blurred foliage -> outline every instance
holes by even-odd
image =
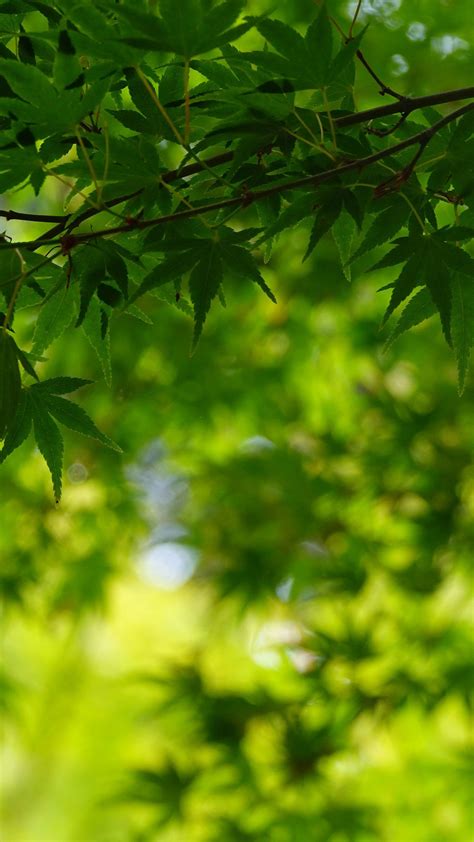
[[[436,325],[426,321],[383,354],[379,326],[385,302],[374,292],[391,277],[381,269],[350,287],[343,276],[332,239],[324,238],[311,258],[301,267],[302,234],[282,235],[265,275],[278,297],[277,305],[236,284],[229,295],[229,309],[216,310],[195,356],[189,357],[189,326],[181,313],[154,299],[146,305],[153,327],[123,316],[112,335],[112,387],[87,386],[83,403],[99,426],[125,450],[122,456],[78,435],[66,438],[66,476],[62,506],[51,505],[47,469],[31,443],[2,466],[0,551],[3,600],[1,697],[3,732],[1,829],[7,842],[381,842],[466,842],[472,835],[470,709],[472,690],[472,563],[474,501],[472,388],[459,400],[455,372]],[[461,44],[443,56],[438,45],[467,40],[473,25],[470,3],[379,2],[363,2],[363,14],[378,21],[368,30],[366,50],[377,68],[388,55],[401,55],[409,67],[402,75],[396,62],[391,80],[407,92],[455,87],[464,72],[467,51]],[[45,366],[48,378],[61,375],[63,360],[73,360],[76,376],[98,380],[102,376],[93,352],[70,330],[58,341],[56,354]],[[310,2],[287,0],[278,12],[294,25],[306,23]],[[15,326],[22,339],[31,339],[32,323],[27,310]],[[364,107],[378,100],[374,85],[363,79]],[[350,24],[348,5],[333,3],[341,21]]]

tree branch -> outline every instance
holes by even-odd
[[[368,62],[361,50],[356,50],[356,56],[369,74],[379,86],[380,90],[379,91],[380,95],[388,94],[399,101],[403,101],[403,96],[396,92],[396,91],[385,84],[376,73]],[[350,39],[349,38],[347,42],[348,44]]]
[[[336,128],[350,126],[399,113],[406,115],[423,108],[470,98],[474,98],[474,86],[410,98],[408,97],[397,102],[334,118],[333,122]],[[32,249],[52,241],[66,230],[70,232],[87,220],[99,213],[135,198],[143,192],[142,188],[133,192],[105,202],[102,208],[89,208],[71,220],[72,213],[64,216],[24,214],[14,211],[0,211],[0,215],[10,219],[21,219],[29,221],[45,222],[49,221],[59,223],[27,245]],[[205,168],[217,166],[232,161],[234,154],[232,150],[208,158],[205,162],[192,164],[166,172],[160,177],[167,183],[199,173]],[[449,121],[459,115],[459,110],[448,115]],[[129,230],[130,226],[126,225],[122,230]],[[234,203],[238,205],[238,200],[231,199]],[[394,147],[385,154],[391,154]],[[410,139],[410,144],[418,141]],[[341,167],[334,170],[340,173]]]
[[[50,240],[60,234],[66,229],[70,232],[88,219],[99,213],[135,198],[143,193],[143,187],[133,192],[103,203],[103,208],[89,208],[80,214],[68,224],[72,214],[69,214],[63,217],[58,217],[59,224],[42,235],[37,240],[33,241],[36,246],[42,244],[45,239]],[[211,157],[201,164],[195,163],[163,173],[160,179],[167,183],[199,173],[206,168],[229,162],[233,159],[234,153],[231,151]]]
[[[384,106],[380,106],[344,116],[333,118],[337,127],[345,127],[398,113],[409,114],[415,110],[440,104],[457,101],[465,99],[474,98],[474,87],[467,87],[413,98],[407,97],[402,100]]]
[[[314,187],[352,171],[361,170],[380,160],[398,153],[410,147],[418,144],[420,148],[415,161],[434,135],[447,124],[474,109],[474,103],[469,103],[456,110],[422,131],[403,141],[367,156],[317,174],[285,182],[252,192],[177,212],[149,220],[133,220],[126,224],[76,235],[68,234],[57,240],[35,241],[36,246],[57,243],[62,246],[63,253],[67,254],[72,248],[99,238],[136,230],[143,230],[167,223],[191,218],[215,211],[240,206],[245,206],[274,194],[306,187]],[[10,244],[16,248],[30,246],[31,242]],[[412,171],[413,161],[410,166]]]
[[[60,223],[65,219],[64,215],[38,214],[21,212],[12,210],[0,209],[0,217],[4,217],[7,221],[14,220],[21,220],[40,223],[45,222],[56,222]]]
[[[362,0],[358,0],[354,14],[350,25],[349,34],[349,38],[350,40],[353,36],[353,30],[356,23],[361,8],[362,2]]]
[[[382,96],[388,94],[398,100],[402,100],[403,96],[397,93],[396,91],[385,84],[376,73],[366,59],[361,50],[356,50],[356,56],[369,74],[379,86],[379,92]],[[354,17],[351,24],[348,36],[346,36],[344,32],[336,20],[332,17],[329,18],[332,23],[342,37],[347,46],[353,38],[353,28],[359,14],[361,3],[358,2]]]

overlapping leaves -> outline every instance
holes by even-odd
[[[31,353],[37,358],[67,329],[80,326],[98,356],[107,384],[111,379],[109,327],[124,311],[149,323],[151,317],[136,306],[137,299],[150,292],[194,317],[193,351],[215,298],[223,302],[228,280],[253,281],[273,301],[263,266],[281,232],[299,226],[308,230],[304,260],[317,253],[321,239],[332,234],[347,280],[357,275],[373,251],[392,245],[371,269],[400,268],[392,284],[384,322],[403,305],[404,309],[388,341],[436,313],[457,359],[460,391],[465,387],[473,332],[473,261],[469,252],[473,229],[473,111],[465,111],[449,126],[434,109],[422,109],[420,116],[360,132],[353,100],[354,67],[364,29],[346,39],[335,32],[327,4],[321,3],[304,32],[268,15],[245,15],[252,10],[243,0],[163,0],[158,4],[113,3],[106,1],[46,4],[20,1],[1,5],[19,28],[16,48],[9,34],[0,35],[0,115],[4,140],[0,148],[0,190],[8,190],[28,181],[37,196],[48,179],[71,185],[62,222],[45,233],[43,244],[54,252],[45,268],[35,246],[0,241],[0,281],[11,323],[17,309],[38,305]],[[0,352],[4,374],[0,387],[0,436],[6,436],[3,459],[32,426],[58,489],[62,445],[56,422],[71,418],[41,383],[22,390],[19,365],[34,375],[30,360],[3,329]],[[441,120],[440,130],[412,145],[411,138]],[[452,225],[439,210],[441,200],[455,207]],[[418,173],[412,161],[415,150],[424,168]],[[28,14],[34,9],[39,17],[30,27]],[[252,37],[233,45],[251,29]]]
[[[117,11],[120,20],[132,27],[136,34],[122,38],[127,43],[136,47],[173,53],[188,59],[229,43],[241,36],[250,28],[251,24],[247,21],[234,25],[244,6],[243,0],[226,0],[218,4],[201,0],[186,0],[176,3],[171,0],[161,0],[160,5],[160,16],[140,12],[131,3],[120,6]]]

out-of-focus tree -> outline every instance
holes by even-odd
[[[51,503],[49,471],[31,439],[1,465],[1,578],[4,600],[2,698],[4,731],[2,829],[11,842],[207,842],[211,840],[271,840],[277,842],[465,842],[470,832],[470,766],[469,719],[472,672],[469,577],[473,540],[472,391],[457,397],[457,371],[434,317],[383,349],[389,332],[378,329],[391,293],[376,293],[397,276],[392,267],[369,270],[388,250],[383,240],[374,254],[351,262],[352,284],[341,261],[338,228],[324,236],[303,265],[309,230],[304,225],[279,234],[269,261],[257,251],[259,273],[278,299],[275,305],[251,285],[232,278],[226,288],[227,307],[213,308],[195,354],[189,357],[190,323],[181,309],[187,290],[141,300],[142,320],[111,317],[111,386],[101,383],[101,363],[81,332],[66,328],[43,362],[30,357],[43,381],[68,375],[98,382],[83,389],[82,404],[101,431],[120,445],[122,455],[87,437],[65,431],[64,492],[59,508]],[[362,50],[386,85],[412,97],[462,87],[471,52],[466,45],[473,25],[469,4],[361,3],[354,34],[369,22]],[[3,45],[25,65],[30,43],[44,72],[58,44],[45,36],[45,16],[74,43],[83,33],[100,43],[92,16],[109,4],[75,4],[75,15],[90,16],[89,32],[59,4],[7,3],[0,10]],[[62,215],[68,187],[50,177],[41,207],[29,188],[7,198],[24,212]],[[280,4],[277,16],[304,35],[316,9],[304,0]],[[359,110],[387,103],[360,62],[355,76]],[[13,336],[20,347],[30,347],[38,305],[17,310]],[[347,34],[358,4],[329,3],[327,9]],[[438,226],[453,225],[467,209],[439,202]],[[264,40],[253,28],[235,46],[260,51]],[[118,87],[113,108],[139,112],[124,88]],[[245,225],[269,227],[254,205],[244,209]],[[91,176],[57,172],[87,194]],[[28,238],[28,223],[7,222],[7,236]],[[69,292],[74,293],[78,268],[73,249]],[[155,83],[162,70],[148,63],[143,72]],[[250,1],[245,12],[257,16],[266,9]],[[111,143],[123,131],[109,118]],[[354,230],[351,254],[367,234]],[[85,209],[81,194],[72,207],[78,215]],[[427,125],[427,116],[413,117],[419,131]],[[168,145],[169,168],[178,163]]]

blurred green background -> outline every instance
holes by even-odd
[[[327,236],[304,266],[305,231],[281,235],[270,263],[261,269],[278,298],[277,307],[249,286],[227,289],[227,307],[213,310],[196,355],[189,357],[192,324],[178,311],[150,297],[146,305],[153,327],[123,316],[114,323],[111,340],[113,385],[108,391],[93,351],[72,329],[55,344],[42,376],[72,375],[97,380],[79,398],[100,427],[124,448],[123,458],[76,434],[67,438],[65,491],[60,508],[53,507],[47,468],[29,442],[1,468],[2,652],[2,838],[7,842],[264,842],[468,842],[473,839],[469,723],[473,638],[469,570],[473,548],[472,388],[459,400],[454,363],[433,318],[382,353],[387,334],[378,329],[388,294],[375,291],[394,277],[386,270],[345,280],[333,239]],[[474,21],[469,1],[363,0],[360,22],[371,22],[363,50],[385,82],[404,93],[422,94],[468,84]],[[278,16],[304,29],[315,11],[311,0],[286,0],[278,5]],[[382,101],[372,80],[359,68],[355,99],[361,109]],[[355,4],[330,3],[331,10],[347,30]],[[15,324],[26,347],[34,325],[28,310]],[[27,192],[7,199],[14,208],[32,201]],[[248,12],[261,11],[265,3],[250,0]],[[60,193],[51,196],[50,208],[60,208]]]

